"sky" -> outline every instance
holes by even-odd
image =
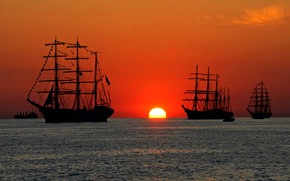
[[[183,91],[188,89],[190,73],[195,72],[195,66],[199,65],[199,71],[206,73],[208,66],[212,74],[220,74],[219,85],[230,89],[232,109],[236,117],[245,117],[250,116],[246,109],[253,89],[260,81],[264,82],[270,94],[273,116],[283,117],[290,116],[290,78],[289,74],[290,62],[290,0],[245,0],[241,1],[223,0],[216,1],[212,0],[96,0],[52,0],[48,1],[28,0],[0,0],[0,86],[0,118],[12,118],[18,111],[28,111],[32,108],[26,100],[28,94],[45,60],[41,57],[47,54],[44,44],[53,42],[56,36],[61,41],[75,43],[77,36],[81,45],[87,45],[89,49],[101,52],[98,56],[102,69],[111,81],[110,87],[112,106],[115,111],[113,117],[147,117],[151,109],[159,107],[164,109],[168,117],[187,117],[181,106],[184,96]]]

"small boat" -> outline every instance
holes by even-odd
[[[208,74],[198,73],[198,66],[196,66],[196,72],[190,74],[194,76],[188,79],[194,79],[196,83],[192,84],[194,87],[193,89],[185,90],[184,94],[187,96],[183,100],[184,104],[182,106],[189,119],[225,119],[228,117],[233,118],[234,114],[231,109],[229,90],[229,88],[227,92],[225,88],[218,88],[218,82],[219,74],[210,74],[210,70],[208,66]]]
[[[38,116],[35,111],[31,111],[33,112],[27,112],[23,113],[25,112],[20,112],[15,115],[14,116],[15,119],[34,119],[38,118]]]
[[[111,101],[109,91],[108,91],[110,83],[106,75],[102,74],[97,56],[98,52],[87,49],[87,46],[80,45],[78,40],[74,43],[61,42],[55,38],[54,42],[46,44],[44,45],[51,47],[47,56],[44,56],[45,60],[38,76],[28,95],[27,101],[38,109],[43,115],[46,123],[73,122],[106,122],[109,117],[114,113],[114,109],[111,108]]]
[[[257,84],[255,88],[253,89],[254,91],[249,104],[247,108],[247,110],[251,115],[253,119],[260,119],[269,118],[272,116],[270,102],[268,90],[266,89],[265,85],[262,80],[261,82]]]
[[[223,122],[234,122],[235,118],[233,117],[225,117],[227,118],[223,119]]]

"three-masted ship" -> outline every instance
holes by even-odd
[[[198,66],[196,66],[196,72],[190,74],[194,76],[188,79],[191,80],[195,80],[194,88],[189,90],[185,90],[184,94],[187,96],[183,100],[184,104],[182,106],[188,117],[188,119],[222,119],[233,120],[234,113],[232,112],[231,107],[229,90],[228,88],[227,93],[225,88],[218,88],[218,81],[219,75],[210,74],[210,70],[208,66],[208,74],[203,74],[198,72]]]
[[[249,104],[247,108],[247,110],[251,115],[253,119],[260,119],[269,118],[272,116],[271,109],[270,100],[268,91],[265,86],[265,85],[262,80],[259,84],[258,83],[254,89],[253,89],[254,91]]]
[[[28,95],[27,101],[39,109],[39,110],[43,115],[47,123],[70,122],[106,122],[109,117],[114,113],[114,109],[111,108],[111,101],[109,91],[108,91],[110,83],[106,75],[101,73],[97,56],[98,52],[87,49],[87,46],[80,45],[78,39],[76,43],[59,42],[55,37],[55,41],[52,43],[45,44],[45,46],[50,46],[51,48],[47,56],[44,56],[45,62],[35,82]]]

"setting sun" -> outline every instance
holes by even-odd
[[[156,108],[152,109],[149,113],[149,118],[166,118],[166,113],[163,109],[159,108]]]

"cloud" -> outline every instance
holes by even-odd
[[[281,24],[285,23],[285,18],[289,16],[289,12],[286,11],[283,7],[279,6],[268,6],[270,7],[265,7],[261,9],[255,10],[250,10],[246,9],[245,11],[246,15],[244,15],[237,19],[232,19],[232,22],[236,24],[245,24],[264,25],[268,25]]]
[[[211,20],[211,16],[209,15],[204,15],[203,17],[205,20],[210,21]]]
[[[226,17],[220,14],[215,17],[220,20],[224,20],[225,18]]]

